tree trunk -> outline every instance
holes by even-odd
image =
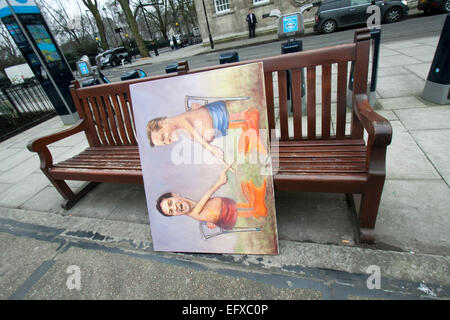
[[[97,9],[94,11],[92,11],[94,18],[96,22],[100,38],[102,50],[108,50],[109,48],[109,43],[108,45],[105,29],[105,25],[104,27],[103,21],[100,14],[98,10]]]
[[[138,47],[141,57],[149,57],[150,55],[147,48],[146,47],[144,41],[139,32],[139,30],[135,19],[129,5],[129,0],[118,0],[124,13],[131,32],[132,33]]]
[[[101,43],[101,46],[103,50],[108,50],[109,48],[105,31],[105,28],[100,14],[98,8],[97,0],[91,1],[93,0],[82,0],[83,4],[90,10],[95,20],[98,30]]]

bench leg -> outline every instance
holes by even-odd
[[[100,183],[94,182],[90,182],[84,185],[81,190],[76,193],[73,192],[64,180],[56,180],[52,177],[45,171],[43,170],[44,174],[45,174],[52,184],[61,195],[65,199],[61,206],[67,210],[71,208],[85,195],[96,186]]]
[[[77,202],[85,196],[85,195],[99,184],[98,182],[88,182],[83,186],[81,190],[76,193],[75,193],[73,197],[67,200],[62,204],[62,208],[66,209],[67,210],[71,209]]]
[[[384,176],[381,180],[381,177],[377,182],[373,181],[372,187],[370,191],[361,195],[359,215],[360,238],[360,242],[363,243],[373,244],[375,241],[375,232],[374,230],[380,202],[384,183]]]

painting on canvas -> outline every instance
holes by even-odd
[[[153,244],[156,251],[249,254],[278,254],[278,244],[266,104],[262,62],[242,65],[138,83],[130,86],[132,102]]]

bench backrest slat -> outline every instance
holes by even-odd
[[[367,84],[368,76],[367,71],[369,62],[367,58],[369,54],[370,48],[370,42],[366,40],[366,41],[357,40],[362,38],[366,35],[360,34],[361,35],[355,34],[355,41],[359,42],[355,50],[356,58],[354,69],[354,74],[353,91],[354,95],[358,94],[367,93]],[[362,139],[364,130],[362,125],[355,113],[355,110],[352,111],[351,130],[351,134],[352,138],[357,139]],[[369,37],[370,40],[370,34]]]
[[[98,111],[100,118],[98,122],[99,123],[98,127],[101,131],[106,141],[107,142],[103,144],[110,145],[114,145],[115,143],[112,137],[111,130],[109,123],[109,118],[106,113],[106,107],[102,98],[102,96],[98,96],[100,97],[94,97],[94,102],[95,106]]]
[[[112,94],[110,95],[109,95],[113,105],[117,123],[119,131],[122,144],[123,145],[130,145],[131,143],[127,136],[125,127],[125,123],[122,114],[119,102],[118,103],[118,98],[116,94]]]
[[[347,82],[348,62],[342,62],[338,64],[337,79],[337,93],[336,116],[336,139],[343,139],[345,136],[346,114],[347,92]]]
[[[321,138],[330,138],[331,114],[331,91],[332,93],[331,84],[331,64],[323,64],[322,67],[322,106],[321,113],[322,111]]]
[[[125,126],[129,142],[133,145],[137,145],[137,143],[135,137],[134,124],[134,120],[132,123],[132,111],[129,105],[128,100],[126,93],[125,92],[123,93],[118,95],[119,97],[120,104],[123,117],[125,121]]]
[[[292,95],[293,117],[294,139],[301,139],[302,135],[302,105],[301,90],[293,90]],[[296,69],[292,71],[292,87],[297,88],[302,88],[302,84],[301,69]]]
[[[286,71],[277,71],[278,79],[278,84],[279,106],[279,115],[280,123],[281,139],[284,140],[288,139],[289,135],[288,126],[288,113],[287,90],[287,76]]]
[[[115,145],[123,145],[118,130],[118,124],[116,120],[116,115],[112,107],[111,98],[109,95],[102,95],[101,98],[106,110],[109,128],[112,134],[113,140],[114,138]]]
[[[87,135],[90,146],[97,146],[101,145],[101,144],[97,130],[95,124],[95,120],[93,117],[93,110],[92,112],[90,101],[87,99],[81,99],[81,105],[84,115],[85,120],[86,118],[88,128],[87,129],[86,135]]]
[[[308,66],[307,69],[307,135],[308,139],[314,139],[316,136],[316,66]]]
[[[274,103],[274,98],[273,81],[273,77],[272,72],[264,72],[265,90],[266,96],[267,112],[269,128],[275,128],[275,124]]]

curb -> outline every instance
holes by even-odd
[[[8,209],[0,207],[0,222],[12,229],[17,226],[27,229],[47,230],[52,229],[57,231],[57,236],[75,241],[85,240],[122,249],[149,253],[187,261],[195,260],[199,263],[223,264],[226,268],[251,268],[251,271],[280,272],[296,276],[303,277],[311,275],[316,277],[321,270],[354,275],[367,278],[367,271],[369,266],[379,266],[382,278],[397,281],[405,281],[417,283],[425,283],[439,289],[439,297],[450,297],[450,280],[448,276],[448,265],[450,265],[450,257],[435,255],[376,250],[367,248],[295,242],[286,240],[279,240],[280,248],[280,254],[276,256],[256,255],[197,254],[162,252],[154,252],[153,248],[149,225],[118,221],[107,221],[100,219],[70,216],[63,216],[52,213],[18,209]]]

